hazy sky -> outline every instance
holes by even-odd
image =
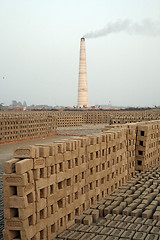
[[[145,19],[149,19],[150,22],[154,22],[160,23],[160,0],[0,0],[0,103],[10,104],[12,100],[22,101],[26,100],[27,104],[40,104],[72,106],[77,104],[80,38],[87,33],[93,31],[98,31],[105,28],[109,22],[113,23],[121,19],[121,21],[130,20],[139,24]],[[98,38],[86,39],[87,70],[88,78],[88,83],[89,105],[102,104],[108,104],[109,100],[114,105],[147,106],[160,105],[160,34],[130,34],[124,31],[112,33]]]

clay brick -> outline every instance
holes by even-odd
[[[35,202],[35,196],[34,192],[33,192],[29,194],[24,197],[16,197],[18,196],[6,197],[4,199],[4,207],[7,208],[17,208],[18,205],[18,208],[25,208],[31,203]]]
[[[19,197],[23,197],[27,195],[31,192],[33,192],[35,187],[33,183],[31,183],[27,185],[22,187],[20,186],[17,187],[17,194]]]
[[[92,214],[93,210],[94,209],[89,209],[84,211],[83,210],[83,214],[88,215]]]
[[[158,227],[153,227],[151,231],[149,232],[152,234],[156,234],[160,236],[160,228]]]
[[[114,220],[116,221],[120,221],[121,222],[125,220],[126,216],[120,215],[116,215],[118,216],[115,216]]]
[[[83,220],[83,224],[86,225],[90,225],[92,223],[93,219],[91,215],[88,215],[84,217]]]
[[[36,205],[36,212],[38,212],[43,209],[47,207],[47,200],[43,198],[42,198],[37,202],[36,203],[35,207]]]
[[[132,223],[136,222],[137,218],[139,221],[138,220],[138,224],[141,219],[142,218],[138,218],[131,216],[125,216],[127,217],[123,220],[126,222],[128,222]],[[144,219],[143,223],[145,221]],[[140,220],[139,220],[139,219],[140,219]]]
[[[128,203],[126,204],[128,204],[132,203],[133,199],[130,197],[126,198],[124,201]]]
[[[45,159],[46,165],[46,167],[53,166],[54,164],[54,156],[50,156]]]
[[[14,152],[14,157],[17,158],[35,158],[40,156],[37,156],[38,148],[37,149],[34,145],[33,147],[31,146],[27,147],[23,147],[17,148]]]
[[[109,234],[112,236],[120,237],[124,232],[124,230],[119,229],[115,229]]]
[[[147,234],[146,239],[146,240],[150,240],[150,239],[154,240],[158,240],[159,238],[159,236],[155,234]]]
[[[128,216],[129,216],[132,211],[132,208],[130,207],[125,207],[127,208],[123,209],[122,214]]]
[[[105,219],[110,220],[114,220],[115,216],[116,215],[108,214],[105,216]]]
[[[69,236],[68,235],[68,240],[76,240],[81,238],[84,234],[85,233],[78,232],[74,232],[74,233]]]
[[[139,208],[136,209],[131,212],[131,216],[138,217],[140,217],[142,214],[142,209],[137,209]]]
[[[39,156],[43,158],[44,157],[49,157],[50,150],[49,146],[45,146],[45,143],[44,145],[42,144],[38,145],[40,144],[35,145],[39,147]]]
[[[147,219],[144,224],[147,225],[151,226],[155,226],[157,223],[157,221],[153,219]]]
[[[93,227],[94,226],[82,225],[83,226],[79,227],[78,231],[80,231],[86,233],[90,231]]]
[[[137,231],[138,231],[138,230],[141,226],[141,224],[132,223],[128,226],[128,230]]]
[[[99,210],[93,210],[92,214],[91,214],[93,218],[93,222],[96,222],[99,217]]]
[[[97,234],[101,232],[103,228],[103,226],[91,226],[89,230],[89,232],[91,232]]]
[[[12,160],[7,160],[9,161],[5,162],[5,173],[8,174],[15,173],[15,164],[19,161],[21,160],[19,159],[10,159]]]
[[[81,216],[76,216],[75,219],[75,223],[79,223],[79,224],[83,222],[83,218],[84,219],[86,215],[79,215]]]
[[[102,217],[104,216],[104,211],[105,205],[100,205],[98,208],[99,212],[99,216]]]
[[[71,225],[68,229],[68,230],[73,231],[79,231],[77,230],[81,229],[81,227],[85,226],[82,224],[75,224]]]
[[[43,157],[39,158],[34,158],[33,161],[33,169],[42,168],[44,168],[46,163],[45,160],[45,158],[41,158]]]
[[[99,235],[95,236],[92,240],[102,240],[106,239],[106,235]]]
[[[3,174],[3,185],[6,186],[4,185],[15,186],[24,186],[28,184],[28,180],[27,173],[26,173],[19,175],[18,175],[14,173],[10,174]]]
[[[119,206],[117,207],[112,210],[113,215],[114,214],[120,214],[122,212],[123,208],[122,206]]]
[[[144,240],[147,234],[142,232],[137,232],[137,234],[136,232],[134,236],[133,236],[135,240]]]
[[[108,240],[118,240],[119,238],[120,237],[113,236],[109,236],[105,239]]]
[[[20,161],[18,161],[15,165],[17,175],[18,174],[22,174],[32,169],[33,169],[33,159],[25,159]]]
[[[145,218],[150,218],[152,215],[152,210],[146,210],[142,213],[142,217]]]
[[[29,183],[34,183],[34,181],[33,170],[31,170],[27,172],[28,180]]]
[[[125,230],[129,227],[130,223],[122,222],[120,222],[117,227],[119,229],[124,229]]]
[[[91,233],[86,233],[79,239],[83,240],[87,240],[88,238],[88,240],[93,239],[94,236],[95,238],[95,234]]]
[[[109,227],[104,227],[100,233],[98,234],[102,235],[106,235],[107,236],[111,234],[114,229],[115,228]]]
[[[155,211],[155,213],[153,215],[153,219],[156,220],[160,220],[160,211]]]
[[[149,233],[151,231],[152,227],[152,226],[143,225],[137,230],[140,232],[144,232]]]
[[[135,233],[135,231],[131,231],[127,230],[128,231],[124,231],[124,233],[120,236],[125,239],[127,238],[128,239],[133,239],[133,237]]]
[[[107,206],[109,207],[104,208],[104,216],[108,215],[107,214],[111,213],[111,212],[113,208],[112,206]]]
[[[66,230],[62,232],[63,233],[58,234],[57,238],[58,236],[58,240],[59,238],[66,239],[72,234],[75,232],[71,231]]]
[[[22,220],[20,220],[16,218],[11,218],[13,219],[4,219],[4,223],[7,229],[12,230],[22,230],[26,228],[26,230],[29,226],[28,221],[28,219]]]
[[[110,227],[116,228],[120,225],[118,224],[121,224],[121,222],[112,220],[112,221],[109,222],[107,226]]]

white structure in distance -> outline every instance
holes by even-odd
[[[88,106],[88,95],[87,78],[87,73],[86,60],[86,56],[85,41],[85,37],[81,38],[80,51],[80,56],[79,73],[78,90],[78,108],[87,108]]]

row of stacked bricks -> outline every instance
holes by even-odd
[[[150,167],[155,165],[160,159],[160,122],[158,121],[152,121],[143,124],[141,123],[137,125],[137,132],[136,151],[136,169],[139,170],[146,170]]]
[[[135,122],[149,121],[154,120],[159,120],[160,118],[160,116],[159,111],[153,111],[148,110],[150,111],[126,111],[119,111],[111,112],[110,115],[111,118],[113,123],[120,124]]]
[[[63,127],[76,126],[80,126],[85,123],[85,119],[83,117],[81,112],[77,111],[56,111],[52,113],[56,116],[57,116],[57,119],[58,127]]]
[[[105,127],[104,132],[110,132],[116,131],[117,133],[118,129],[121,131],[120,129],[125,127],[125,132],[122,133],[127,136],[124,137],[124,139],[127,141],[124,141],[124,145],[126,145],[126,153],[125,157],[126,161],[125,168],[127,171],[127,176],[129,180],[134,175],[135,171],[135,155],[136,141],[137,125],[134,123],[128,123],[130,124],[122,125],[110,125]]]
[[[101,199],[105,197],[127,181],[128,177],[127,156],[126,138],[127,134],[126,128],[120,128],[104,133],[81,138],[74,138],[70,141],[65,140],[61,143],[57,143],[16,149],[14,154],[15,158],[5,163],[5,172],[3,181],[4,187],[4,223],[5,227],[4,234],[4,239],[25,239],[29,240],[42,239],[51,239],[68,227],[74,223],[75,216],[79,216],[84,211]]]
[[[79,239],[84,240],[86,239],[99,240],[103,239],[108,240],[128,239],[143,240],[156,240],[160,239],[160,166],[155,166],[149,170],[138,173],[125,184],[115,191],[93,205],[80,216],[76,217],[75,221],[76,223],[63,232],[56,237],[59,239],[66,239],[70,240]],[[87,215],[90,220],[92,215],[93,221],[85,221]]]
[[[142,111],[138,112],[125,112],[121,111],[116,112],[100,111],[85,111],[79,112],[79,111],[45,112],[40,111],[38,112],[27,111],[22,112],[18,112],[2,111],[0,114],[0,143],[26,139],[44,136],[55,135],[57,126],[60,127],[75,126],[79,126],[83,124],[93,124],[108,123],[112,121],[114,123],[121,123],[141,121],[154,119],[158,119],[160,115],[158,111],[156,112],[146,112]]]
[[[51,113],[39,113],[35,114],[34,112],[20,113],[10,113],[2,114],[0,116],[0,143],[14,141],[26,139],[35,138],[43,136],[47,136],[56,134],[57,126],[57,117],[55,116]]]

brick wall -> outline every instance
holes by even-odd
[[[159,161],[160,151],[160,135],[159,122],[155,123],[155,125],[152,121],[147,124],[138,124],[137,127],[137,133],[136,152],[136,169],[139,170],[146,170],[150,167],[154,165]]]
[[[56,134],[57,126],[57,118],[55,115],[54,117],[52,113],[41,112],[37,113],[29,112],[24,113],[14,112],[2,112],[0,115],[0,143],[27,139],[36,138],[44,136],[47,136]]]

